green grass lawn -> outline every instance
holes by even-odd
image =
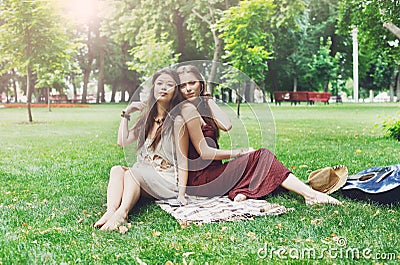
[[[165,264],[168,260],[175,264],[208,264],[269,264],[273,263],[346,264],[357,262],[361,264],[394,264],[400,260],[400,241],[399,206],[380,206],[373,203],[349,200],[336,193],[332,196],[344,201],[344,206],[306,206],[299,195],[287,193],[266,197],[268,201],[278,203],[295,210],[280,216],[258,217],[253,220],[210,224],[182,228],[174,219],[150,201],[142,201],[130,216],[131,227],[127,233],[111,232],[101,232],[91,226],[104,213],[109,170],[114,164],[126,165],[123,149],[116,144],[120,112],[124,105],[93,105],[89,108],[53,108],[51,113],[44,108],[33,108],[34,124],[27,124],[27,109],[0,109],[0,180],[0,264],[137,264],[141,261],[147,264]],[[340,104],[305,106],[271,106],[271,110],[264,104],[241,107],[241,121],[234,117],[235,106],[224,106],[225,110],[232,116],[234,126],[231,135],[221,134],[221,144],[224,148],[251,146],[255,148],[267,147],[275,152],[278,159],[304,181],[314,169],[341,164],[348,166],[350,175],[372,166],[399,164],[400,142],[383,137],[383,131],[375,126],[388,116],[399,116],[400,104],[361,104]]]

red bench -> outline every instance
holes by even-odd
[[[282,101],[290,101],[290,92],[284,91],[275,91],[274,94],[275,104],[279,104],[280,105]]]
[[[96,95],[94,94],[87,94],[86,98],[86,102],[89,103],[96,103]],[[74,95],[74,98],[71,100],[73,103],[82,102],[82,95]]]
[[[301,101],[305,102],[309,102],[308,97],[308,92],[298,91],[300,92],[286,91],[275,91],[274,94],[275,104],[279,104],[280,106],[281,102],[282,102],[286,101],[296,105],[298,103],[300,104]]]
[[[67,98],[69,97],[65,94],[61,94],[57,95],[51,95],[50,98],[50,102],[53,103],[68,103],[71,101]]]
[[[308,92],[309,97],[309,101],[311,105],[315,104],[315,102],[324,102],[325,104],[329,104],[329,100],[331,96],[331,93],[327,92]]]
[[[327,92],[319,92],[297,91],[295,92],[291,91],[275,91],[274,94],[275,104],[279,104],[279,105],[284,101],[291,102],[291,104],[295,104],[302,102],[306,102],[311,105],[315,104],[315,102],[324,102],[325,104],[329,104],[329,100],[331,96],[331,93]]]
[[[309,103],[309,97],[308,92],[298,91],[300,92],[290,92],[290,100],[292,105],[294,102],[295,106],[298,102],[300,104],[301,101]]]

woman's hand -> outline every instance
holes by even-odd
[[[251,147],[247,148],[243,148],[235,150],[236,152],[235,151],[235,156],[234,156],[235,158],[240,157],[254,151],[256,151]]]
[[[128,114],[132,113],[136,111],[141,111],[145,106],[146,105],[142,102],[138,101],[135,101],[133,102],[129,105],[128,106],[125,111],[126,114]]]

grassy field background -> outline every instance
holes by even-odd
[[[256,218],[250,221],[182,227],[170,216],[150,201],[142,201],[130,216],[131,227],[127,233],[111,232],[101,232],[91,226],[105,210],[105,199],[109,170],[114,165],[126,163],[123,149],[116,144],[120,112],[126,105],[109,104],[105,105],[92,105],[88,108],[53,108],[51,113],[44,108],[33,108],[34,124],[27,124],[27,109],[0,109],[0,180],[0,264],[169,264],[190,264],[266,264],[287,262],[293,264],[318,264],[322,262],[330,264],[347,264],[351,263],[370,264],[394,264],[400,261],[400,242],[399,206],[384,206],[347,199],[335,192],[334,196],[344,202],[344,206],[306,206],[301,197],[292,193],[287,193],[266,197],[268,201],[281,204],[295,210],[280,216]],[[369,167],[399,164],[400,143],[393,139],[385,138],[379,126],[387,116],[400,116],[400,104],[359,104],[272,106],[261,104],[241,107],[241,120],[235,117],[235,105],[223,107],[231,116],[234,128],[230,135],[221,134],[221,144],[223,148],[251,146],[255,148],[266,147],[274,151],[279,160],[294,172],[301,180],[306,180],[309,173],[319,168],[341,164],[347,165],[350,175]]]

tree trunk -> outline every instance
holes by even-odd
[[[237,94],[237,117],[240,118],[240,106],[242,99],[241,100],[241,95]]]
[[[187,60],[190,59],[186,57],[185,50],[185,35],[183,23],[184,23],[184,18],[179,12],[179,10],[175,10],[173,11],[174,15],[173,22],[174,23],[177,30],[177,52],[181,54],[182,60]]]
[[[116,84],[118,84],[118,80],[116,78],[113,82],[112,87],[111,99],[110,102],[115,102],[115,97],[118,85]]]
[[[6,103],[9,103],[10,102],[9,97],[8,87],[7,86],[5,90],[6,96]],[[0,91],[0,96],[2,92],[3,91]],[[1,95],[0,97],[1,99]]]
[[[100,42],[99,53],[99,67],[98,84],[98,88],[97,92],[96,103],[101,103],[105,102],[105,98],[104,81],[104,67],[105,47],[105,38],[103,37],[101,37],[99,41]]]
[[[251,103],[254,102],[254,96],[255,84],[254,82],[246,81],[245,83],[245,87],[244,96],[245,100],[247,103]]]
[[[394,102],[394,87],[392,82],[390,82],[389,89],[389,99],[390,97],[389,101],[391,102]]]
[[[18,101],[17,87],[16,82],[16,73],[14,68],[12,71],[13,78],[12,79],[14,94],[14,102],[17,103]]]
[[[50,87],[47,87],[46,90],[46,95],[47,93],[46,97],[48,106],[48,111],[51,112],[51,108],[50,95]]]
[[[278,87],[276,77],[275,70],[272,62],[268,61],[267,64],[268,64],[269,74],[272,87],[272,91],[278,91]]]
[[[297,91],[298,83],[298,79],[296,74],[294,74],[293,77],[293,91],[296,92]]]
[[[324,92],[328,92],[329,86],[329,80],[325,82],[324,88]]]
[[[210,94],[213,95],[214,84],[216,83],[215,81],[217,69],[217,65],[221,51],[222,47],[222,40],[219,38],[217,33],[216,30],[212,30],[214,41],[214,52],[211,70],[210,72],[210,76],[209,80],[211,83],[209,84]]]
[[[91,70],[87,68],[85,68],[84,73],[83,85],[83,89],[81,103],[87,103],[87,91],[89,79]]]
[[[213,35],[214,43],[214,52],[212,65],[210,73],[209,81],[210,83],[209,84],[210,94],[213,95],[213,90],[216,76],[217,66],[217,65],[222,48],[222,40],[219,38],[218,33],[215,27],[217,20],[214,14],[214,11],[212,7],[210,1],[208,6],[209,12],[211,18],[211,22],[195,10],[193,8],[192,13],[194,14],[206,23],[207,23]],[[225,1],[227,7],[229,4],[227,0],[226,3]]]
[[[28,65],[26,71],[27,69],[27,104],[28,116],[29,122],[32,122],[33,120],[31,111],[31,107],[32,93],[31,84],[32,72],[30,68],[30,65]]]
[[[78,97],[77,92],[77,88],[75,79],[75,75],[73,74],[71,74],[70,79],[71,77],[71,81],[73,88],[73,93],[74,97],[73,98],[73,102],[77,102]]]
[[[130,100],[140,101],[139,93],[135,93],[138,88],[139,85],[138,84],[139,82],[137,72],[133,72],[133,79],[131,83],[130,82],[129,91],[128,89],[130,97],[129,95]]]
[[[126,78],[123,78],[121,85],[121,97],[120,102],[127,102],[126,95],[128,85],[126,84],[127,82]]]
[[[384,27],[386,28],[393,33],[396,37],[400,39],[400,28],[395,25],[391,22],[386,22],[388,23],[384,23],[383,26]]]
[[[91,36],[92,30],[90,25],[89,25],[87,37],[88,57],[87,63],[84,68],[83,90],[82,94],[82,98],[81,102],[83,103],[87,103],[87,90],[90,76],[92,68],[92,64],[94,59],[91,40],[92,40]]]
[[[398,66],[397,80],[396,85],[396,90],[397,102],[400,102],[400,66]]]
[[[129,85],[128,82],[127,73],[128,75],[128,70],[126,64],[128,56],[128,42],[123,42],[121,48],[122,56],[123,60],[122,69],[122,76],[120,86],[121,84],[121,97],[120,102],[126,102],[126,95],[125,95]]]

